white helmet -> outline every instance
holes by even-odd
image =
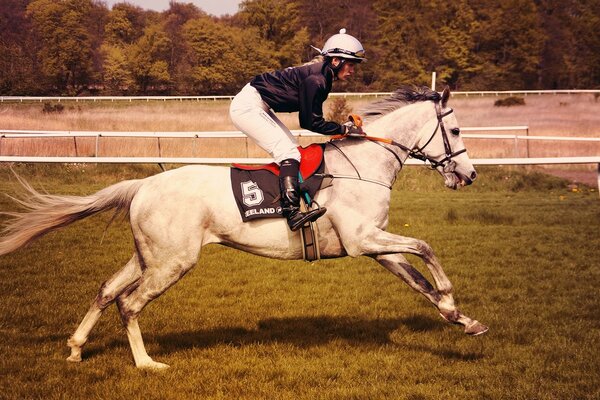
[[[341,29],[338,34],[333,35],[326,41],[322,50],[317,49],[323,56],[334,57],[338,57],[353,60],[359,62],[366,60],[365,55],[365,51],[361,43],[354,37],[346,33],[346,29]]]

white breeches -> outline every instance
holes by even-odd
[[[230,117],[235,126],[249,137],[253,139],[257,144],[272,156],[277,164],[286,159],[295,159],[299,161],[301,157],[297,148],[298,144],[297,141],[290,131],[277,117],[262,99],[258,91],[248,83],[233,99],[230,108]]]

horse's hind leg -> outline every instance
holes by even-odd
[[[148,264],[137,286],[131,290],[126,291],[117,298],[117,303],[123,323],[125,327],[136,367],[141,368],[148,368],[159,369],[166,368],[169,366],[162,363],[156,362],[148,355],[144,345],[138,322],[139,315],[144,307],[151,301],[159,296],[180,279],[194,266],[197,260],[197,256],[183,257],[178,260],[176,256],[170,255],[170,261],[164,261],[162,265],[158,266],[154,266],[154,262]]]
[[[68,361],[77,362],[81,361],[81,354],[83,345],[87,342],[90,333],[106,308],[128,287],[135,283],[141,277],[142,273],[141,268],[137,254],[136,253],[120,272],[116,273],[108,280],[102,284],[100,289],[88,312],[74,333],[66,343],[71,349],[71,354],[67,359]]]

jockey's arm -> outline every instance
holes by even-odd
[[[323,116],[322,105],[326,97],[324,83],[312,75],[302,83],[299,93],[300,97],[299,102],[300,109],[299,114],[299,121],[301,128],[327,135],[335,135],[345,133],[345,129],[342,125],[332,121],[326,121]]]

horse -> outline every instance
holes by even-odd
[[[18,202],[27,210],[2,213],[9,216],[0,239],[0,256],[16,250],[47,233],[92,215],[111,209],[128,215],[136,248],[125,266],[102,284],[89,310],[67,343],[70,351],[67,361],[81,362],[83,349],[93,328],[107,307],[116,302],[137,368],[163,369],[169,366],[153,360],[146,351],[138,323],[142,309],[183,277],[198,262],[203,245],[216,243],[261,256],[285,260],[302,259],[300,232],[290,232],[284,218],[261,219],[243,223],[232,193],[229,166],[190,165],[160,173],[146,178],[121,181],[88,196],[64,196],[39,193],[19,177],[26,193]],[[447,87],[441,94],[423,86],[398,89],[390,98],[373,102],[364,109],[364,131],[377,136],[346,137],[328,142],[324,150],[326,171],[331,183],[316,194],[315,201],[329,210],[317,221],[321,258],[369,256],[430,301],[438,310],[443,319],[463,326],[466,334],[479,335],[489,330],[486,326],[460,312],[454,302],[452,285],[430,246],[424,241],[387,232],[391,188],[406,159],[412,157],[426,161],[441,174],[447,187],[455,190],[473,182],[477,174],[467,154],[453,110],[447,106],[450,93]],[[432,275],[435,287],[404,257],[403,253],[416,255],[422,259]]]

